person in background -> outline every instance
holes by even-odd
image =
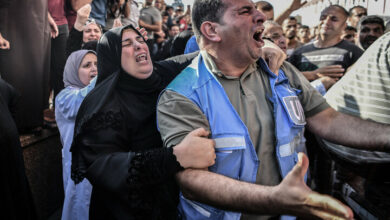
[[[155,43],[154,34],[156,32],[160,32],[162,29],[162,20],[161,13],[156,7],[152,6],[153,2],[153,0],[145,0],[145,4],[144,8],[140,11],[139,23],[140,27],[144,27],[147,32],[147,38],[148,38],[147,42],[149,49],[149,51],[153,51],[154,43]]]
[[[307,25],[303,25],[298,29],[297,36],[299,40],[302,44],[306,44],[310,42],[311,40],[310,33],[310,29]]]
[[[30,189],[29,182],[26,176],[22,149],[17,128],[13,118],[17,107],[16,105],[20,94],[12,86],[2,79],[0,77],[0,147],[1,151],[0,158],[0,174],[1,178],[0,185],[0,203],[2,204],[0,207],[0,219],[16,219],[33,220],[38,219],[36,213],[33,198]]]
[[[130,6],[127,1],[129,0],[107,0],[107,7],[106,24],[104,28],[104,32],[112,28],[122,26],[122,17],[129,17],[130,15]]]
[[[138,27],[139,25],[139,19],[140,13],[138,7],[138,3],[134,0],[128,0],[127,3],[129,5],[128,7],[130,8],[130,12],[128,17],[122,16],[121,21],[121,22],[123,26],[132,25],[135,27]]]
[[[292,0],[291,4],[287,7],[285,11],[283,11],[275,20],[274,18],[274,9],[272,5],[272,4],[267,1],[257,1],[255,4],[256,9],[260,11],[266,15],[268,21],[269,20],[274,20],[279,24],[282,25],[283,21],[289,17],[293,12],[303,7],[307,2],[307,1],[300,2],[302,1],[300,0]]]
[[[311,43],[303,46],[295,51],[293,53],[289,58],[289,62],[302,72],[309,81],[315,80],[322,76],[328,76],[337,80],[342,77],[345,71],[362,55],[363,51],[357,46],[341,39],[341,36],[346,26],[346,21],[349,13],[341,6],[337,5],[332,5],[322,10],[320,17],[320,34],[318,39]]]
[[[60,133],[62,146],[63,146],[62,153],[63,179],[65,196],[63,206],[61,219],[66,220],[88,219],[90,199],[92,187],[87,179],[76,185],[71,178],[71,156],[70,147],[73,140],[74,126],[77,113],[80,106],[85,97],[95,86],[96,80],[92,80],[97,76],[97,59],[96,52],[91,50],[79,50],[74,52],[68,57],[63,74],[65,88],[60,92],[56,98],[56,104],[55,115],[58,128]]]
[[[66,60],[66,45],[69,33],[68,25],[67,20],[65,14],[65,0],[48,0],[48,10],[51,18],[48,19],[53,19],[58,30],[58,36],[52,36],[51,42],[50,75],[50,86],[53,93],[53,108],[46,109],[44,113],[44,117],[45,121],[49,125],[55,122],[54,111],[55,105],[54,100],[58,93],[64,88],[62,79],[64,67]]]
[[[384,34],[385,27],[384,20],[378,16],[373,15],[371,16],[366,16],[361,18],[357,26],[358,34],[357,32],[359,46],[365,50],[372,44],[380,37]]]
[[[349,9],[348,16],[348,25],[354,27],[356,29],[360,19],[364,16],[367,16],[367,9],[365,7],[358,5],[359,6],[355,6]]]
[[[91,6],[88,4],[86,4],[77,11],[77,16],[76,21],[73,28],[71,29],[67,43],[66,52],[67,57],[73,52],[81,49],[84,44],[90,41],[95,41],[99,40],[102,34],[102,30],[100,25],[96,23],[95,19],[88,19],[91,11]]]
[[[350,41],[348,42],[355,44],[357,29],[351,26],[347,26],[344,30],[342,35],[341,38],[346,41]]]
[[[297,37],[297,21],[295,17],[291,17],[291,16],[286,19],[283,22],[282,26],[284,34],[286,38],[287,52],[287,56],[289,57],[295,50],[303,45],[304,44],[300,42]]]

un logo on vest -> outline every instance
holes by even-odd
[[[297,96],[286,96],[288,97],[283,97],[283,101],[285,105],[290,118],[295,124],[300,125],[306,125],[304,112],[301,104]]]

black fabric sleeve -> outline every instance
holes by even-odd
[[[171,149],[164,148],[160,148],[139,152],[131,152],[131,141],[121,125],[116,124],[116,122],[122,122],[121,118],[113,119],[116,116],[109,116],[104,114],[100,117],[91,118],[100,126],[94,127],[90,127],[87,132],[78,136],[75,140],[77,145],[77,151],[73,152],[72,156],[82,161],[78,168],[85,173],[85,177],[94,185],[116,194],[121,195],[124,193],[143,193],[133,189],[138,189],[142,187],[161,184],[168,179],[174,177],[174,174],[183,169],[177,161]],[[77,183],[81,181],[84,177],[75,175],[72,170],[72,178]]]
[[[183,70],[189,65],[190,65],[193,59],[198,55],[199,51],[193,53],[182,55],[177,56],[161,61],[155,62],[154,65],[154,70],[157,74],[161,75],[170,82],[172,80]]]
[[[66,46],[66,57],[68,58],[71,53],[77,50],[80,50],[82,46],[83,31],[79,31],[74,28],[72,28],[69,33],[69,35]]]

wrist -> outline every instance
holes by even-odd
[[[177,145],[173,147],[172,148],[172,154],[176,157],[176,161],[179,163],[181,167],[185,167],[185,166],[181,160],[183,154],[182,150],[183,151],[180,144]]]
[[[77,17],[74,25],[74,28],[79,31],[82,31],[85,24],[87,20],[87,17],[86,19]]]

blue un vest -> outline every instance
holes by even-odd
[[[170,83],[166,89],[174,91],[186,97],[197,105],[202,111],[208,120],[212,134],[211,138],[215,140],[216,160],[214,165],[208,169],[213,172],[243,181],[254,183],[256,179],[257,171],[259,163],[256,152],[251,141],[247,128],[230,102],[222,86],[211,72],[207,68],[200,54],[187,68]],[[301,136],[305,122],[303,110],[297,97],[299,91],[294,89],[289,85],[288,80],[281,70],[278,77],[270,71],[264,61],[260,59],[259,64],[270,76],[270,80],[272,92],[272,97],[268,97],[274,106],[275,127],[277,139],[277,156],[280,168],[280,172],[283,177],[290,171],[297,161],[297,155],[296,150],[304,146]],[[183,219],[192,219],[196,220],[205,219],[237,220],[241,218],[241,213],[226,211],[222,210],[197,202],[188,200],[180,192],[180,201],[178,209]]]

